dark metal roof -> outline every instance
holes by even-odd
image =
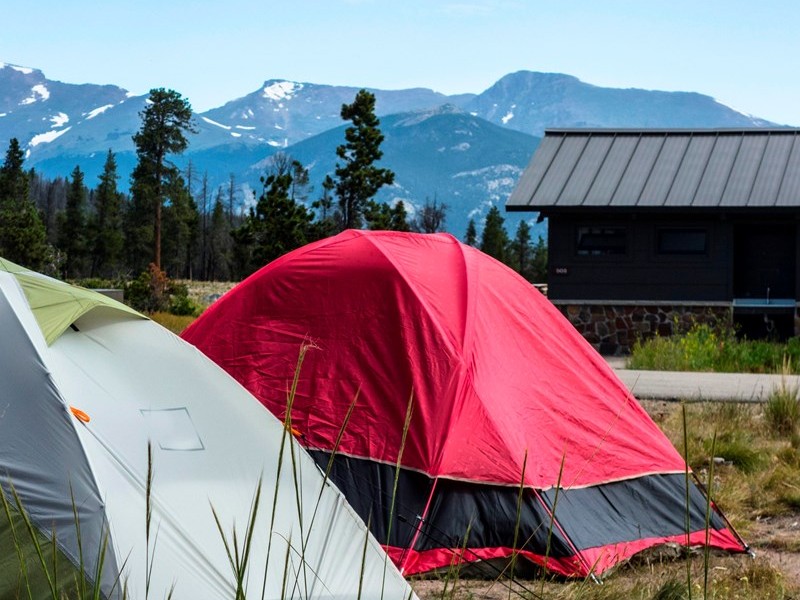
[[[566,209],[579,207],[640,208],[761,208],[768,207],[787,208],[800,207],[800,129],[754,129],[736,130],[548,130],[506,204],[508,210]]]

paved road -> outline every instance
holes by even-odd
[[[749,374],[709,373],[630,370],[625,367],[625,359],[613,357],[607,359],[620,378],[637,398],[648,399],[708,401],[727,400],[746,402],[758,402],[766,400],[771,392],[782,385],[792,386],[800,391],[800,376]]]

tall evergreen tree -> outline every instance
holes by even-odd
[[[200,259],[201,267],[200,278],[203,280],[209,280],[208,267],[210,222],[208,172],[206,171],[203,176],[201,190],[201,199],[199,208],[201,215],[201,223],[200,228],[201,232],[200,251]]]
[[[110,277],[121,267],[120,263],[124,240],[122,224],[123,195],[118,191],[117,184],[118,178],[116,158],[109,148],[103,170],[99,177],[100,182],[94,195],[94,212],[89,221],[91,256],[90,276],[94,277],[99,276]]]
[[[504,219],[496,206],[492,206],[487,215],[483,231],[481,236],[480,249],[483,252],[502,262],[506,261],[507,248],[509,244],[509,239],[504,226]]]
[[[523,220],[519,224],[514,239],[509,248],[508,259],[509,265],[516,271],[525,278],[530,280],[530,270],[532,254],[530,227],[527,222]]]
[[[548,249],[546,241],[539,235],[537,242],[533,248],[530,269],[530,281],[540,283],[546,283],[548,279]]]
[[[410,231],[405,205],[402,201],[398,201],[392,206],[386,203],[371,201],[368,202],[364,215],[367,223],[368,230],[375,230]]]
[[[335,183],[333,178],[327,174],[322,184],[322,196],[311,205],[316,212],[316,218],[312,224],[309,236],[309,241],[319,240],[335,234],[337,230],[337,225],[336,216],[333,210],[333,202],[332,193],[335,187]]]
[[[477,231],[475,221],[471,218],[468,223],[465,235],[464,241],[467,245],[475,247],[477,244]]]
[[[405,203],[401,200],[398,200],[390,210],[390,229],[394,231],[409,232],[411,228],[408,221],[408,215],[405,207]]]
[[[240,276],[245,276],[284,254],[307,243],[310,225],[313,215],[303,206],[291,199],[290,194],[293,178],[291,172],[280,174],[272,174],[262,179],[264,190],[255,207],[250,209],[250,213],[241,227],[234,232],[234,241],[236,248],[236,260]]]
[[[30,197],[30,188],[29,175],[23,170],[24,154],[16,138],[12,138],[0,171],[0,256],[17,263],[35,270],[44,270],[49,256],[45,228],[38,211]]]
[[[17,138],[12,138],[9,143],[4,162],[2,167],[0,167],[0,198],[9,199],[19,202],[30,197],[30,186],[28,177],[23,168],[24,162],[24,153],[21,148]]]
[[[191,104],[176,91],[158,88],[150,90],[148,104],[140,114],[142,121],[141,129],[133,136],[138,162],[133,172],[131,190],[136,202],[151,207],[153,223],[153,262],[157,268],[161,268],[162,220],[162,211],[165,199],[165,187],[175,180],[178,170],[169,160],[169,155],[182,153],[188,145],[186,134],[195,131],[191,122],[192,114]]]
[[[59,220],[58,247],[65,255],[62,272],[63,278],[72,278],[82,276],[84,272],[84,263],[87,249],[86,216],[87,191],[84,181],[84,175],[79,166],[75,166],[72,172],[69,186],[67,190],[66,205],[64,212]]]
[[[219,196],[215,203],[211,217],[208,238],[209,246],[207,256],[207,263],[206,267],[207,279],[213,281],[224,281],[231,280],[230,257],[232,241],[230,226],[225,212],[225,208]]]
[[[191,279],[193,275],[194,257],[198,238],[200,217],[198,213],[197,206],[189,191],[183,178],[180,174],[176,174],[169,182],[165,189],[165,205],[163,215],[163,228],[164,232],[163,243],[164,254],[163,269],[169,277],[179,277]]]
[[[351,121],[352,125],[345,129],[345,144],[337,147],[336,154],[343,162],[337,164],[335,172],[337,179],[336,188],[343,228],[358,228],[362,226],[364,213],[368,203],[383,185],[391,185],[394,181],[394,174],[390,169],[376,167],[374,163],[382,158],[383,152],[379,149],[384,137],[379,128],[380,121],[375,114],[375,96],[362,88],[357,94],[353,103],[343,105],[341,111],[342,119]]]

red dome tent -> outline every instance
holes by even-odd
[[[282,418],[301,345],[310,341],[290,417],[300,439],[324,469],[354,397],[358,396],[333,463],[331,477],[380,540],[388,542],[389,555],[407,575],[448,566],[463,546],[465,562],[510,557],[515,543],[522,557],[553,570],[567,576],[599,574],[642,549],[669,542],[744,551],[746,547],[717,510],[712,511],[710,531],[705,531],[706,498],[692,482],[689,490],[690,533],[687,541],[685,462],[600,356],[535,288],[502,264],[450,236],[352,230],[293,251],[264,267],[215,303],[183,335],[249,389],[271,411]],[[411,397],[412,414],[402,454],[396,496],[393,490],[407,407]]]

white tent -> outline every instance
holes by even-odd
[[[175,599],[235,599],[235,576],[212,507],[231,546],[234,532],[241,552],[258,484],[262,481],[245,584],[248,598],[411,598],[413,592],[336,488],[332,486],[280,423],[234,380],[195,349],[154,322],[103,296],[27,271],[0,258],[0,485],[13,509],[15,492],[42,538],[55,537],[59,553],[92,582],[100,554],[104,554],[101,584],[103,595],[113,597],[144,598],[147,578],[150,597],[166,597],[171,588]],[[0,597],[24,585],[22,573],[9,573],[8,558],[0,567]],[[152,466],[150,540],[146,543],[148,465]],[[0,510],[0,534],[8,536],[10,519]],[[18,521],[15,535],[22,540],[25,534]],[[28,556],[28,574],[36,572]],[[148,462],[148,442],[153,452]]]

